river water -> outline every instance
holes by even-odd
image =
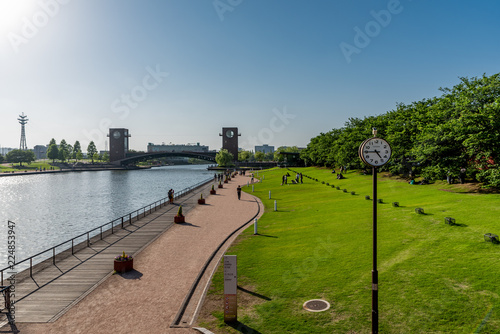
[[[167,196],[167,191],[171,188],[178,191],[196,184],[213,176],[213,172],[207,171],[207,165],[188,165],[184,166],[173,166],[157,167],[145,170],[77,172],[0,177],[0,269],[7,267],[8,236],[8,221],[15,222],[15,256],[17,262],[78,235],[161,199]]]

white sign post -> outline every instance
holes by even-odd
[[[233,322],[237,321],[237,255],[224,255],[224,322]]]

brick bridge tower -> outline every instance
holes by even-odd
[[[238,128],[236,127],[227,127],[222,128],[222,133],[219,134],[219,136],[222,136],[222,148],[228,150],[233,156],[234,161],[238,161],[238,136],[242,136],[238,132]]]
[[[108,136],[109,138],[109,152],[110,162],[112,162],[123,159],[125,158],[128,151],[129,145],[129,141],[128,139],[130,136],[128,129],[122,128],[110,128]]]

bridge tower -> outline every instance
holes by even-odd
[[[128,138],[131,136],[128,131],[128,129],[122,128],[110,128],[108,136],[110,138],[109,143],[109,153],[110,161],[112,162],[123,159],[125,158],[128,151],[129,146],[129,142]]]
[[[222,133],[219,134],[219,136],[222,136],[222,148],[227,150],[232,154],[235,161],[239,160],[238,159],[238,136],[242,136],[238,132],[238,128],[236,127],[225,127],[223,128],[222,129]]]

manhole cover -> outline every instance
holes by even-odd
[[[319,299],[315,299],[307,301],[303,304],[303,308],[308,311],[313,312],[320,312],[328,310],[330,308],[330,304],[326,301]]]

